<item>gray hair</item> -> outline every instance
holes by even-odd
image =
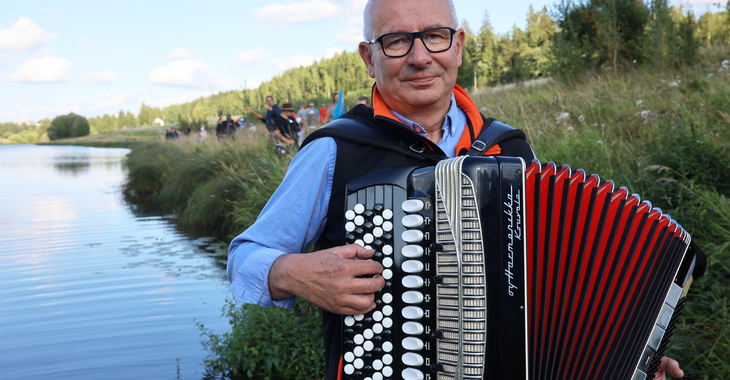
[[[370,41],[377,37],[372,34],[374,33],[372,29],[373,17],[372,18],[373,6],[374,0],[368,0],[365,6],[363,14],[364,25],[363,30],[363,34],[365,41]],[[446,0],[451,14],[451,18],[452,26],[455,30],[459,28],[459,20],[452,0]]]

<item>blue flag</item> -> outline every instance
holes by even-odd
[[[333,120],[338,118],[344,114],[345,113],[345,109],[343,92],[344,91],[340,90],[338,103],[337,104],[333,111]]]

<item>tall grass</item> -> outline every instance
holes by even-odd
[[[617,75],[610,71],[571,82],[551,81],[538,86],[519,86],[509,91],[476,93],[473,98],[484,114],[523,129],[541,162],[552,161],[596,174],[641,195],[678,221],[708,255],[708,271],[692,285],[688,302],[668,355],[680,360],[688,379],[730,379],[730,211],[730,70],[723,69],[721,62],[730,58],[727,47],[705,51],[694,66],[670,70],[643,68]],[[214,229],[221,238],[236,235],[252,223],[283,177],[288,161],[277,156],[265,135],[239,135],[236,141],[218,141],[210,138],[202,145],[186,140],[145,145],[134,149],[128,160],[130,175],[126,190],[134,198],[146,193],[162,211],[178,213],[182,224]],[[271,343],[271,349],[261,353],[259,341],[246,341],[246,334],[218,336],[201,327],[205,338],[204,345],[211,355],[206,362],[210,376],[250,378],[277,378],[289,369],[277,365],[292,357],[287,339]],[[239,333],[251,328],[238,326],[242,309],[247,317],[260,321],[262,330],[276,329],[289,319],[254,306],[238,309],[230,305],[225,312]],[[324,360],[317,348],[308,363],[319,363],[298,378],[319,378]],[[300,323],[303,317],[318,326],[317,315],[295,312],[290,323]],[[308,338],[307,347],[321,347],[320,334],[302,334]],[[270,360],[258,360],[265,355],[278,355]]]

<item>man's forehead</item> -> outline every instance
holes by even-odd
[[[373,29],[376,35],[398,32],[415,32],[437,27],[452,27],[451,14],[450,9],[446,1],[442,0],[380,0],[373,3]]]

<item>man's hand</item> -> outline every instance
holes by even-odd
[[[370,259],[374,252],[353,244],[305,254],[290,254],[282,256],[276,260],[269,273],[269,287],[273,299],[282,299],[295,295],[306,299],[316,305],[334,313],[352,315],[363,314],[375,308],[374,293],[384,287],[386,281],[380,276],[372,277],[372,275],[381,274],[383,270],[382,265]],[[352,260],[354,257],[361,260]]]
[[[666,376],[667,374],[675,378],[683,378],[684,372],[680,368],[679,363],[675,360],[669,358],[665,356],[661,360],[658,371],[655,374],[655,380],[666,380]]]

